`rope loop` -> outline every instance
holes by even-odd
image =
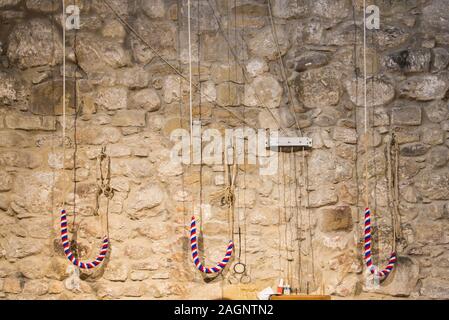
[[[371,212],[369,208],[366,208],[365,211],[364,234],[364,256],[366,265],[371,273],[373,274],[381,280],[385,280],[388,276],[393,270],[397,261],[397,257],[396,252],[393,251],[390,256],[387,266],[383,269],[379,271],[373,264],[372,258],[371,245],[372,240],[371,229]]]
[[[234,244],[232,240],[230,240],[226,250],[225,257],[213,267],[205,267],[201,262],[199,256],[198,249],[198,245],[196,224],[196,220],[194,216],[192,216],[190,230],[190,241],[192,258],[195,265],[198,270],[204,273],[209,274],[222,272],[226,267],[232,255],[234,247]]]
[[[68,227],[66,211],[62,209],[60,218],[61,226],[61,239],[65,255],[70,262],[74,265],[81,269],[92,269],[96,267],[101,264],[103,260],[104,260],[109,248],[109,240],[108,236],[104,236],[102,241],[102,245],[99,253],[95,259],[89,262],[84,262],[77,259],[70,248],[70,241],[68,237]]]

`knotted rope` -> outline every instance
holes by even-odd
[[[234,244],[232,240],[230,240],[226,250],[225,256],[222,261],[216,264],[216,266],[210,268],[203,265],[200,260],[198,250],[197,232],[196,225],[196,220],[194,216],[192,216],[190,229],[190,233],[191,251],[193,261],[197,269],[202,272],[208,274],[214,273],[218,273],[225,269],[231,257],[233,252]]]

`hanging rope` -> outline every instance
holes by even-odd
[[[110,185],[111,180],[111,176],[110,163],[111,161],[109,156],[105,152],[106,148],[107,147],[103,146],[100,153],[97,157],[97,189],[95,203],[96,203],[94,211],[94,215],[97,216],[99,208],[99,196],[104,195],[108,200],[108,201],[112,199],[114,195],[114,191]],[[106,175],[104,172],[103,166],[103,162],[107,163],[106,164]]]
[[[365,204],[364,237],[364,257],[367,268],[373,275],[381,280],[385,280],[394,268],[397,261],[396,251],[396,245],[395,247],[396,239],[395,226],[393,226],[393,251],[390,256],[387,266],[383,269],[379,271],[373,264],[372,258],[371,245],[372,244],[371,211],[369,208],[369,197],[368,162],[368,148],[369,144],[368,135],[368,118],[367,95],[367,72],[366,49],[366,0],[363,0],[363,7],[364,28],[363,37],[363,52],[364,74],[364,108],[365,130],[365,145],[366,143],[365,152],[366,152],[365,157]]]
[[[199,256],[198,249],[198,245],[196,224],[196,220],[194,216],[192,216],[190,229],[190,233],[191,251],[193,261],[197,269],[202,272],[208,274],[214,273],[218,273],[225,269],[231,257],[233,252],[234,244],[232,240],[230,240],[226,250],[225,256],[222,261],[218,263],[212,268],[206,267],[201,263]]]
[[[71,247],[71,243],[68,236],[68,227],[67,214],[65,209],[62,209],[60,218],[61,236],[61,240],[63,247],[64,253],[69,261],[74,265],[82,269],[91,269],[99,265],[105,259],[109,246],[109,239],[107,235],[107,221],[106,224],[106,234],[103,238],[102,245],[99,254],[93,261],[87,262],[80,261],[72,250]],[[66,53],[65,44],[66,38],[65,15],[65,5],[63,0],[62,2],[62,8],[63,12],[62,16],[63,38],[63,90],[62,97],[63,101],[62,128],[62,140],[63,154],[62,167],[63,173],[65,173],[66,147],[65,149],[66,131],[66,75]],[[100,179],[101,183],[97,185],[98,189],[97,193],[95,213],[98,213],[98,196],[101,194],[105,195],[109,199],[113,197],[113,192],[109,185],[110,181],[110,176],[109,163],[108,166],[107,183],[105,183],[102,171],[101,162],[105,157],[103,148],[100,157]],[[75,134],[75,149],[74,162],[76,161],[76,128],[77,106],[77,92],[76,69],[75,71],[75,84],[74,88],[75,112]],[[75,227],[76,212],[75,203],[76,191],[76,187],[75,185],[74,196],[74,219],[73,224]],[[64,188],[63,193],[62,206],[65,207],[66,203],[65,199],[68,191]],[[74,181],[76,182],[76,163],[74,163]],[[76,30],[75,32],[75,47],[76,45]]]

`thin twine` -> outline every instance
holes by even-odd
[[[66,134],[66,37],[65,14],[65,5],[64,0],[62,0],[62,8],[63,12],[62,17],[63,42],[63,85],[62,100],[63,107],[62,130],[62,139],[63,155],[62,166],[63,174],[65,171],[65,166],[66,150],[65,146]],[[66,201],[65,202],[66,194],[66,190],[63,190],[62,206],[65,207]]]
[[[190,123],[190,133],[191,151],[192,149],[191,156],[191,161],[193,158],[193,103],[192,98],[193,100],[192,89],[192,57],[191,28],[191,2],[192,1],[188,0],[188,44],[189,66],[189,101]]]

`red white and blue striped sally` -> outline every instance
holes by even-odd
[[[68,227],[66,211],[62,209],[60,221],[61,223],[61,239],[65,255],[71,263],[78,267],[82,269],[91,269],[101,264],[102,261],[104,260],[108,250],[109,244],[109,239],[105,235],[102,241],[102,246],[99,254],[93,261],[89,262],[83,262],[77,259],[74,255],[70,248],[70,242],[68,236],[68,231],[67,227]]]
[[[194,216],[192,216],[190,230],[190,234],[191,252],[193,261],[197,269],[202,272],[208,274],[221,272],[224,268],[225,269],[231,257],[233,252],[234,244],[232,240],[228,244],[225,256],[222,261],[216,264],[216,266],[210,268],[203,266],[200,260],[198,250],[197,233],[196,224],[196,220]]]

